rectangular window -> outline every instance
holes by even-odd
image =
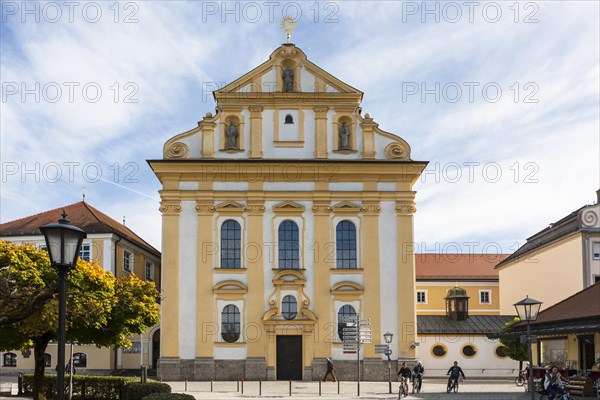
[[[132,342],[132,344],[131,348],[124,348],[122,349],[123,353],[137,353],[137,354],[141,353],[141,342]]]
[[[418,290],[417,293],[417,304],[427,304],[427,291],[422,290]]]
[[[600,260],[600,242],[594,242],[592,246],[593,250],[593,259],[596,260]]]
[[[146,261],[145,268],[145,277],[147,281],[153,281],[154,275],[154,265],[152,262]]]
[[[567,339],[553,339],[551,340],[545,339],[541,341],[542,353],[542,363],[545,365],[549,364],[563,366],[566,360],[567,350]]]
[[[82,260],[89,261],[87,262],[91,261],[91,247],[90,243],[83,243],[81,247],[79,256]]]
[[[491,304],[491,291],[489,290],[481,290],[479,291],[480,299],[479,303],[482,304]]]
[[[17,357],[15,353],[5,353],[3,356],[3,366],[6,367],[16,367],[17,365]]]
[[[130,251],[124,250],[123,266],[123,270],[128,272],[132,272],[133,268],[133,255]]]

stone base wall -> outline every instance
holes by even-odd
[[[158,365],[158,376],[167,381],[182,381],[186,379],[197,381],[222,380],[227,381],[242,379],[249,381],[265,380],[274,380],[276,372],[274,367],[267,367],[265,358],[251,358],[243,360],[215,360],[211,358],[200,358],[193,360],[167,359],[160,359]],[[360,360],[361,381],[388,381],[388,363],[379,359]],[[355,381],[357,377],[357,366],[356,361],[346,360],[334,360],[334,371],[338,379],[344,381]],[[304,367],[304,381],[321,380],[326,372],[326,362],[324,358],[314,359],[313,365],[309,367]],[[391,361],[391,375],[392,381],[397,381],[398,361]]]

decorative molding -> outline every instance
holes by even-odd
[[[221,214],[234,215],[239,215],[243,214],[246,210],[245,206],[233,200],[229,200],[212,207],[212,210]]]
[[[384,153],[387,159],[403,159],[401,160],[408,159],[409,154],[407,150],[403,144],[395,142],[397,143],[391,143],[386,146]]]
[[[331,208],[332,211],[337,214],[351,215],[355,215],[362,211],[362,207],[349,201],[343,201],[339,203],[338,203],[332,207]]]
[[[248,107],[248,110],[252,113],[258,113],[263,111],[264,109],[264,107],[262,106],[252,105]]]
[[[334,153],[347,155],[350,154],[354,154],[358,153],[358,150],[339,150],[335,149],[331,151]]]
[[[220,152],[223,152],[231,154],[238,153],[243,153],[247,150],[243,149],[239,149],[235,148],[237,149],[219,149]]]
[[[273,212],[278,215],[299,215],[305,212],[305,207],[293,201],[286,201],[276,205],[272,207]]]
[[[214,209],[215,209],[212,203],[201,202],[197,202],[197,205],[195,206],[196,212],[197,210],[197,215],[211,215],[214,213]]]
[[[364,203],[362,208],[361,209],[364,215],[377,215],[380,213],[381,209],[379,202],[374,202],[372,203]]]
[[[409,204],[403,203],[396,203],[395,209],[398,215],[411,215],[417,212],[415,205],[414,204],[414,203]]]
[[[220,282],[213,286],[213,293],[218,294],[247,294],[247,286],[241,282],[234,280],[226,280],[221,282]]]
[[[600,205],[592,205],[594,206],[589,206],[582,210],[580,214],[579,227],[592,228],[598,229],[600,220]]]
[[[179,142],[175,142],[170,145],[167,149],[164,155],[165,159],[182,159],[186,158],[189,153],[189,147],[185,143]]]
[[[262,215],[265,211],[266,207],[265,209],[264,203],[256,203],[252,204],[249,204],[246,208],[246,212],[250,215]]]
[[[348,281],[342,281],[332,286],[331,291],[332,295],[347,295],[349,294],[360,295],[364,293],[364,288],[359,284],[354,282]]]
[[[179,201],[163,201],[160,206],[159,209],[163,216],[176,216],[180,215],[181,210],[181,206]]]
[[[332,211],[332,207],[328,204],[330,203],[313,203],[313,205],[311,208],[313,212],[313,214],[318,215],[329,215]]]

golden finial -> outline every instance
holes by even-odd
[[[289,16],[287,16],[281,19],[281,27],[284,32],[286,32],[286,35],[287,43],[291,43],[291,32],[295,29],[297,24],[293,17]]]

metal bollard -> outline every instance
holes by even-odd
[[[239,392],[240,388],[239,383],[240,385],[239,379],[238,377],[237,382],[237,387],[236,392]]]
[[[340,382],[338,379],[337,384],[337,394],[340,394]]]
[[[213,381],[211,378],[210,385],[210,391],[213,392]]]
[[[292,382],[290,378],[289,383],[289,395],[291,398],[292,394]]]
[[[319,380],[319,396],[321,396],[321,380]]]
[[[244,381],[242,378],[241,383],[241,394],[245,393],[244,392]]]
[[[259,380],[259,396],[263,395],[262,394],[262,382],[263,381]]]
[[[185,380],[185,386],[184,391],[187,392],[188,390],[188,379],[186,375]]]

